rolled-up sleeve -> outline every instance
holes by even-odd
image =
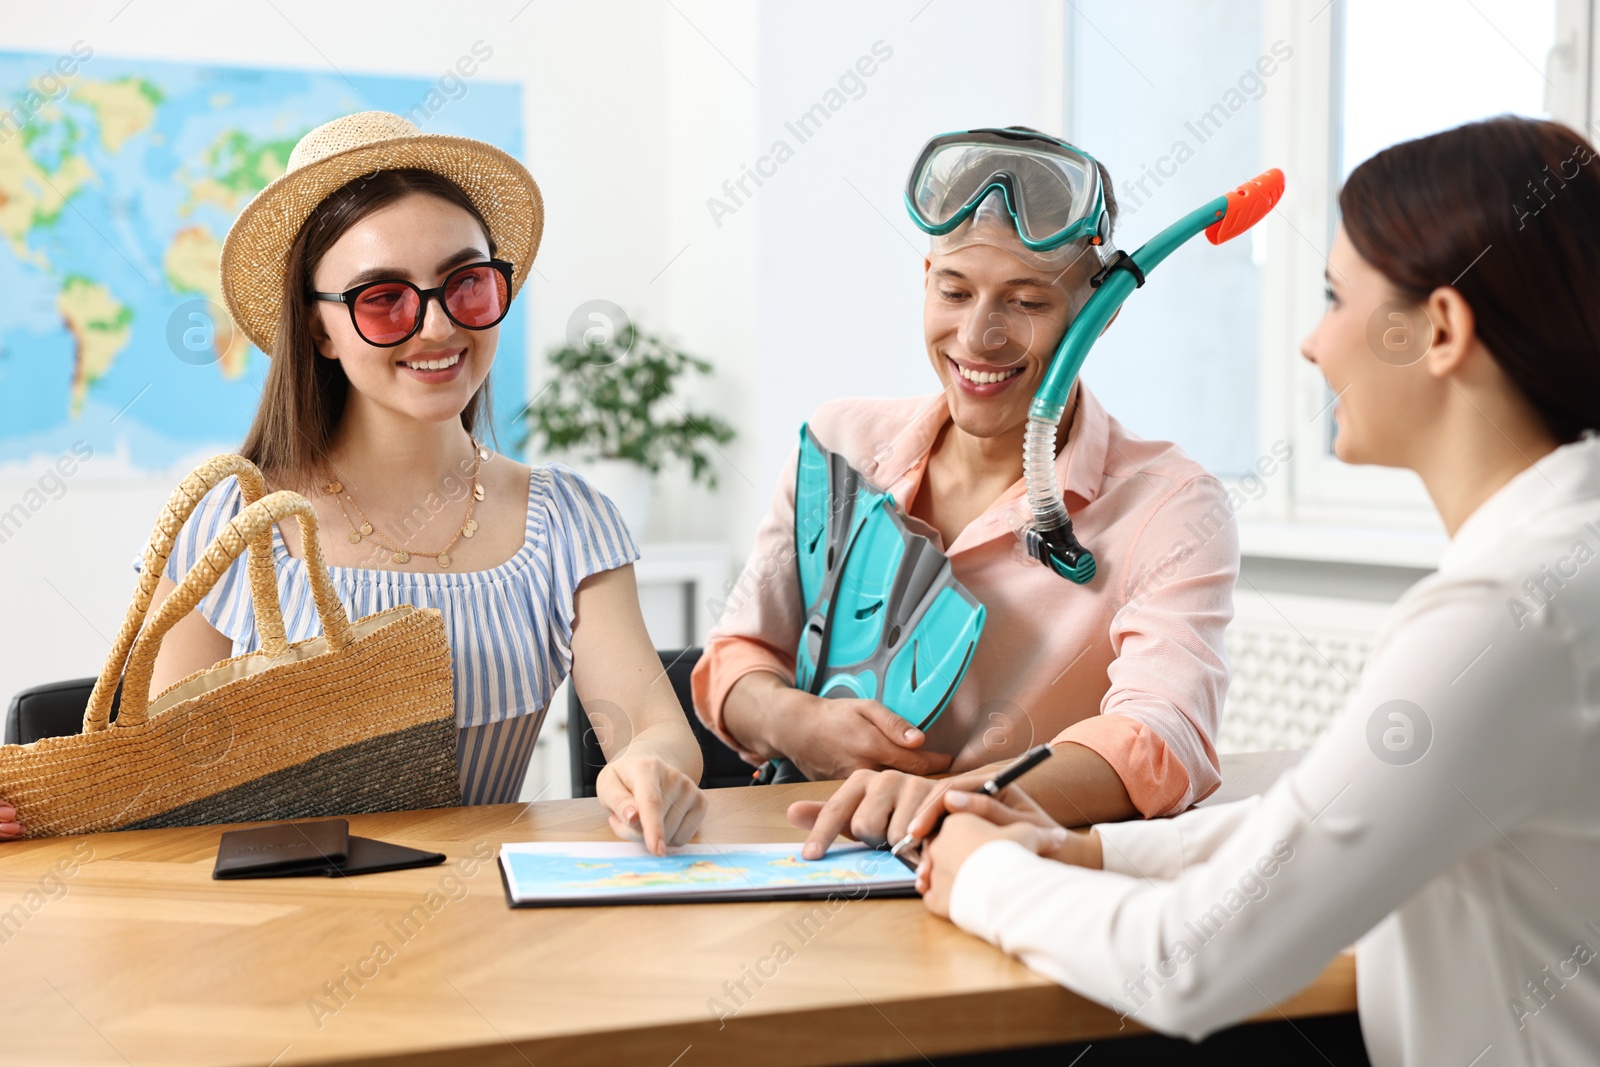
[[[1233,509],[1222,485],[1211,476],[1189,479],[1160,503],[1133,542],[1121,571],[1123,603],[1112,618],[1109,637],[1115,658],[1108,668],[1109,684],[1098,714],[1076,723],[1056,736],[1055,743],[1074,742],[1095,751],[1116,770],[1136,808],[1147,818],[1181,811],[1215,791],[1221,780],[1215,741],[1229,678],[1223,635],[1233,613],[1233,589],[1239,573],[1239,543]]]

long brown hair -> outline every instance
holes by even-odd
[[[381,207],[415,192],[434,196],[467,210],[483,228],[492,257],[497,249],[486,220],[463,190],[447,177],[424,169],[380,170],[354,180],[329,195],[304,222],[287,254],[282,303],[271,360],[254,420],[240,451],[276,482],[300,481],[322,468],[344,408],[350,386],[340,361],[319,357],[310,329],[312,311],[311,278],[322,257],[348,229]],[[493,407],[487,378],[461,413],[462,426],[470,433],[489,419]]]
[[[1421,304],[1436,287],[1454,287],[1472,308],[1478,336],[1557,441],[1567,444],[1600,424],[1600,164],[1594,146],[1573,129],[1553,122],[1504,115],[1391,146],[1355,168],[1338,197],[1344,226],[1355,249],[1405,297]]]

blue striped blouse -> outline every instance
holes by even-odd
[[[520,795],[536,738],[553,694],[570,669],[574,591],[583,578],[636,561],[640,553],[615,505],[573,470],[557,463],[531,469],[524,546],[507,562],[487,570],[410,572],[330,566],[331,579],[352,620],[404,603],[441,610],[452,656],[463,804],[511,803]],[[260,648],[243,557],[239,558],[196,609],[233,643],[234,656]],[[236,479],[230,477],[209,492],[179,534],[164,574],[177,583],[243,503]],[[302,559],[291,556],[275,527],[274,554],[288,640],[307,640],[322,633]]]

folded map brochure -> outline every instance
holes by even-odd
[[[688,845],[670,849],[666,856],[658,858],[633,842],[542,842],[504,844],[499,857],[509,905],[521,907],[768,900],[915,895],[913,871],[887,852],[856,845],[834,846],[818,861],[802,859],[798,844]]]

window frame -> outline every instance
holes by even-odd
[[[1337,148],[1344,24],[1341,0],[1290,0],[1263,4],[1264,41],[1288,40],[1296,50],[1281,91],[1266,95],[1262,136],[1265,156],[1292,175],[1285,196],[1266,226],[1267,260],[1261,275],[1258,377],[1258,445],[1265,454],[1276,441],[1289,440],[1295,448],[1288,479],[1277,479],[1250,518],[1281,524],[1443,532],[1418,476],[1408,471],[1345,464],[1323,451],[1331,423],[1330,395],[1319,371],[1298,356],[1300,343],[1323,314],[1323,275],[1334,226],[1340,162]],[[1593,67],[1600,44],[1595,0],[1557,0],[1557,45],[1546,65],[1553,86],[1545,95],[1552,115],[1595,139],[1600,93]]]

